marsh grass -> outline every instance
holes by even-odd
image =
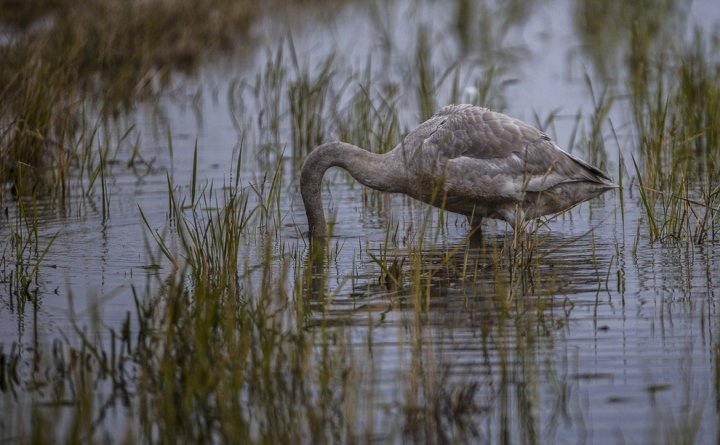
[[[104,325],[99,314],[72,319],[72,331],[48,345],[38,342],[33,351],[0,346],[0,405],[8,420],[0,419],[0,439],[85,443],[93,441],[279,443],[423,442],[428,443],[551,443],[557,425],[572,419],[571,427],[582,431],[589,408],[579,401],[580,384],[568,377],[569,352],[553,350],[556,333],[571,324],[575,304],[567,295],[579,294],[571,279],[589,280],[595,293],[593,322],[597,325],[597,308],[614,263],[596,253],[594,237],[582,257],[592,278],[573,276],[578,263],[569,247],[592,233],[556,237],[545,224],[536,223],[517,232],[489,233],[477,246],[469,239],[448,243],[448,218],[427,207],[407,228],[392,220],[369,240],[358,261],[371,272],[360,278],[343,270],[350,243],[334,239],[320,257],[305,244],[302,222],[287,230],[283,196],[297,188],[290,180],[305,152],[326,137],[336,137],[384,153],[401,139],[402,112],[417,106],[419,114],[430,112],[431,104],[446,102],[447,81],[459,82],[458,70],[434,71],[429,36],[414,58],[427,64],[408,78],[416,90],[403,97],[392,74],[378,77],[369,61],[361,75],[337,72],[338,58],[332,55],[314,67],[287,60],[281,45],[252,83],[238,78],[227,93],[234,124],[242,135],[229,181],[218,184],[204,181],[198,168],[198,152],[203,146],[196,141],[189,184],[178,184],[172,171],[167,175],[168,219],[160,229],[142,209],[140,219],[146,227],[146,262],[155,272],[144,289],[132,288],[132,307],[118,327]],[[104,210],[109,200],[108,183],[118,150],[111,149],[117,140],[130,147],[131,161],[141,155],[130,130],[108,141],[100,126],[86,124],[79,141],[86,196],[100,196]],[[583,131],[589,154],[602,162],[606,157],[602,128],[614,99],[606,90],[594,99],[594,111],[587,124],[578,116],[573,134]],[[695,216],[686,206],[697,201],[689,178],[679,189],[684,199],[648,206],[647,214],[687,211],[666,232],[682,231]],[[23,222],[19,256],[42,259],[46,249],[33,226]],[[654,158],[641,154],[636,169],[645,201],[664,199],[650,188],[660,185],[643,166]],[[363,193],[362,207],[386,216],[391,206],[375,192]],[[696,423],[695,411],[662,434],[672,439]],[[715,207],[700,207],[698,227],[716,227]],[[699,202],[718,200],[719,190],[708,183],[701,189]],[[465,360],[472,358],[473,373],[456,369],[456,344]],[[352,298],[352,314],[333,314],[333,304]],[[490,76],[480,97],[493,96],[495,78]],[[172,163],[173,142],[169,129],[167,143]],[[246,170],[261,171],[248,183]],[[668,114],[664,109],[661,123],[667,132]],[[550,395],[544,392],[545,378],[551,381]],[[657,222],[658,239],[663,236],[662,222]],[[352,282],[353,296],[347,297],[347,283]],[[714,230],[702,230],[707,241]],[[659,176],[670,170],[662,163]]]
[[[242,110],[248,112],[258,112],[258,127],[264,132],[270,133],[268,141],[267,136],[261,135],[261,142],[265,144],[272,143],[276,148],[281,145],[280,140],[281,120],[284,116],[283,109],[283,93],[288,74],[288,69],[284,63],[284,45],[280,44],[274,54],[268,54],[265,68],[262,72],[257,74],[255,81],[251,89],[260,110]],[[231,98],[242,102],[242,87]],[[243,86],[243,82],[239,80],[236,85]],[[230,110],[237,110],[231,103]]]
[[[168,180],[168,190],[172,197],[174,233],[155,231],[142,213],[142,217],[170,269],[167,275],[147,288],[153,290],[144,295],[134,292],[135,308],[120,328],[103,327],[98,318],[92,320],[100,326],[89,336],[81,321],[73,321],[74,335],[56,343],[50,358],[35,364],[40,374],[32,374],[39,388],[55,385],[55,391],[36,393],[30,401],[22,399],[32,407],[48,407],[25,411],[3,394],[4,412],[20,415],[33,412],[14,427],[4,424],[3,438],[25,438],[40,425],[38,442],[58,437],[74,443],[98,440],[110,433],[106,414],[119,411],[124,428],[113,433],[118,440],[161,442],[222,440],[236,443],[273,442],[334,442],[346,436],[353,426],[342,415],[346,410],[344,393],[351,390],[341,344],[334,341],[335,332],[321,324],[310,332],[305,329],[303,283],[291,280],[291,268],[299,271],[302,254],[284,255],[272,237],[275,232],[260,228],[263,211],[272,214],[273,198],[249,207],[253,192],[230,184],[216,189],[211,184],[192,192],[192,203],[176,194],[177,187]],[[243,254],[247,239],[261,233],[264,240],[258,256]],[[12,354],[8,363],[3,359],[3,374],[16,381]],[[20,378],[16,385],[28,385],[27,380]]]
[[[39,215],[38,200],[34,198],[20,199],[13,215],[6,214],[8,237],[1,247],[2,269],[0,273],[0,287],[5,288],[10,312],[24,315],[26,302],[31,302],[35,304],[37,309],[40,271],[44,259],[58,235],[58,232],[49,236],[41,232],[41,227],[39,223]]]
[[[433,56],[432,52],[431,37],[427,29],[421,27],[418,32],[415,57],[415,63],[417,75],[416,95],[418,103],[418,111],[421,121],[428,119],[437,111],[436,93],[437,83],[435,71],[435,66],[432,61]]]
[[[381,81],[373,77],[372,64],[368,62],[361,77],[357,82],[356,90],[337,118],[335,125],[339,139],[361,147],[365,147],[379,153],[384,153],[394,148],[400,138],[400,125],[396,103],[398,101],[397,92],[390,86],[380,89],[375,85]]]
[[[67,190],[71,166],[82,153],[74,142],[88,136],[83,130],[94,131],[87,124],[89,114],[113,116],[131,107],[136,99],[157,94],[175,70],[190,70],[214,52],[231,49],[257,12],[251,2],[218,0],[203,3],[179,1],[119,2],[95,0],[81,4],[62,1],[21,3],[5,2],[0,5],[1,24],[7,27],[8,43],[0,46],[0,102],[4,103],[0,117],[0,182],[26,181],[21,188],[26,191],[33,189],[42,195],[58,195]],[[18,164],[29,165],[32,169],[20,178]]]
[[[26,66],[16,67],[9,73],[4,73],[6,81],[0,81],[3,86],[0,90],[0,99],[3,103],[3,111],[0,117],[0,160],[2,164],[0,171],[1,182],[12,181],[14,190],[43,195],[49,193],[49,184],[53,184],[59,189],[67,189],[72,154],[64,150],[70,145],[77,123],[74,116],[79,110],[71,94],[65,88],[54,88],[47,78],[55,78],[59,87],[68,81],[60,71],[47,66],[38,60],[29,60]],[[3,64],[5,71],[12,65],[11,58],[7,58]]]
[[[324,124],[326,112],[325,108],[329,98],[333,77],[334,55],[330,55],[322,63],[317,74],[311,74],[308,67],[301,67],[291,41],[292,59],[296,77],[288,86],[291,122],[291,130],[295,157],[303,158],[315,147],[321,144],[324,140],[326,132]]]
[[[640,163],[635,162],[635,169],[641,189],[641,201],[646,215],[651,241],[665,241],[676,242],[686,240],[699,244],[717,238],[718,192],[719,171],[720,107],[720,69],[698,33],[687,48],[678,49],[664,57],[652,73],[648,95],[633,96],[633,107],[639,138]]]

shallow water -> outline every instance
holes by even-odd
[[[329,283],[314,303],[312,320],[344,327],[362,383],[357,390],[371,408],[355,421],[370,430],[372,438],[400,440],[403,433],[397,422],[404,414],[399,402],[407,375],[421,356],[421,367],[434,371],[451,398],[468,390],[476,410],[469,422],[477,432],[471,439],[481,442],[577,443],[672,442],[684,437],[698,443],[715,443],[719,437],[718,312],[720,253],[717,240],[700,245],[665,245],[649,242],[636,189],[608,193],[548,222],[539,232],[532,271],[519,277],[511,317],[502,316],[497,280],[511,280],[508,270],[496,268],[497,257],[512,241],[512,232],[504,223],[488,222],[482,244],[467,247],[465,218],[440,214],[406,198],[368,193],[341,172],[328,174],[325,202],[335,221]],[[532,123],[556,115],[547,131],[562,147],[571,143],[578,113],[583,119],[571,151],[590,160],[577,146],[594,106],[585,72],[599,95],[599,85],[609,84],[618,96],[609,116],[618,139],[603,126],[608,172],[617,178],[620,159],[631,166],[632,132],[622,73],[605,77],[572,20],[579,3],[547,0],[508,7],[481,2],[493,18],[488,29],[470,29],[465,46],[456,30],[456,9],[442,2],[407,1],[371,6],[352,3],[328,11],[296,10],[269,16],[256,26],[257,45],[239,62],[225,60],[206,67],[198,79],[177,79],[170,93],[157,103],[140,105],[128,119],[142,143],[142,157],[153,165],[132,170],[119,163],[111,167],[109,218],[103,221],[99,198],[83,199],[78,191],[60,211],[55,203],[39,203],[38,221],[42,241],[57,235],[39,273],[38,303],[20,311],[4,296],[0,302],[0,344],[6,352],[14,342],[26,348],[72,333],[74,320],[85,326],[100,318],[103,326],[117,329],[134,308],[131,286],[143,288],[151,277],[162,277],[169,269],[154,245],[137,209],[143,210],[153,230],[172,236],[166,178],[172,177],[179,193],[189,194],[195,144],[198,148],[198,175],[201,185],[221,186],[235,180],[232,164],[242,152],[241,185],[259,188],[281,157],[280,244],[304,253],[306,222],[295,178],[298,162],[293,160],[285,91],[278,96],[280,113],[278,133],[270,132],[272,99],[253,92],[257,77],[282,47],[286,76],[293,77],[288,33],[302,69],[316,74],[329,55],[336,54],[332,88],[344,102],[353,93],[339,90],[349,76],[360,84],[367,65],[383,85],[372,88],[399,90],[396,100],[402,133],[422,120],[407,72],[414,69],[418,33],[425,28],[432,44],[431,64],[438,75],[459,59],[459,90],[484,82],[488,62],[498,66],[497,81],[490,86],[489,105]],[[720,7],[710,0],[677,5],[676,13],[657,19],[675,23],[678,15],[710,32],[720,27]],[[409,255],[422,238],[420,275],[432,275],[425,312],[414,312],[410,280],[417,267]],[[370,254],[403,261],[403,286],[389,289]],[[244,260],[253,265],[263,256],[257,241],[249,239],[243,249]],[[452,81],[437,86],[438,106],[452,99]],[[623,58],[621,45],[602,59],[610,66]],[[460,427],[457,419],[440,415],[448,432]],[[388,227],[398,227],[398,238],[387,242]],[[422,339],[421,354],[415,352],[415,335]],[[326,137],[337,137],[335,128],[325,128]],[[8,225],[17,209],[10,203]],[[172,155],[168,147],[167,131],[172,136]]]

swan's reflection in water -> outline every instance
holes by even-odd
[[[322,260],[308,263],[314,270],[309,288],[313,297],[308,299],[308,329],[339,329],[344,337],[342,350],[358,380],[357,390],[376,404],[374,429],[383,440],[393,435],[390,419],[400,415],[404,437],[425,441],[429,434],[449,435],[445,437],[496,441],[506,434],[521,434],[533,442],[560,439],[563,433],[541,433],[541,425],[556,425],[559,421],[573,422],[572,403],[579,403],[576,389],[581,380],[605,382],[613,378],[614,369],[585,371],[574,366],[565,335],[579,319],[587,328],[586,336],[603,329],[597,310],[600,295],[605,293],[607,271],[613,262],[614,250],[596,243],[592,235],[569,238],[551,232],[528,236],[514,248],[512,233],[485,237],[479,241],[462,241],[451,245],[367,252],[371,271],[351,277],[340,290],[325,288]]]

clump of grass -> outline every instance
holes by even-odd
[[[395,103],[397,99],[397,91],[390,86],[386,85],[381,89],[375,84],[381,81],[373,77],[372,66],[369,61],[355,90],[344,109],[337,114],[335,124],[339,139],[379,153],[384,153],[394,148],[400,138],[398,111]]]
[[[720,116],[720,63],[718,57],[720,51],[716,48],[714,52],[706,47],[703,35],[700,30],[696,30],[693,40],[680,56],[677,69],[678,86],[674,96],[676,107],[676,112],[673,118],[683,142],[687,143],[690,156],[695,162],[689,172],[696,174],[698,178],[713,182],[720,177]]]
[[[29,301],[37,305],[40,270],[44,259],[58,234],[43,237],[40,230],[38,211],[38,201],[34,199],[19,200],[11,221],[10,216],[6,214],[7,221],[8,237],[1,247],[0,260],[3,264],[0,273],[0,284],[8,298],[3,304],[7,304],[11,311],[15,311],[19,314],[24,314],[26,303]]]
[[[436,77],[433,63],[432,62],[432,46],[430,43],[429,31],[425,28],[421,27],[418,33],[416,46],[415,59],[415,63],[417,76],[416,93],[419,115],[422,122],[430,117],[437,111],[436,90]]]
[[[648,4],[618,0],[600,2],[593,0],[581,0],[573,3],[573,10],[575,29],[582,43],[581,47],[591,58],[599,76],[603,79],[615,79],[620,65],[626,63],[630,73],[631,88],[636,91],[644,90],[648,83],[653,57],[657,52],[678,37],[677,22],[685,16],[685,4],[671,0],[660,0],[652,3],[652,14],[648,14]]]
[[[281,43],[274,52],[269,51],[264,69],[256,75],[253,84],[239,78],[232,82],[228,95],[229,106],[234,124],[239,128],[243,128],[249,124],[257,123],[259,140],[266,153],[278,156],[287,143],[291,149],[292,158],[295,163],[299,163],[311,150],[325,141],[335,119],[330,113],[331,106],[339,106],[337,102],[349,80],[336,92],[332,87],[336,79],[337,57],[331,53],[315,66],[314,61],[307,62],[299,57],[290,38],[287,44]],[[283,131],[289,131],[291,138],[290,142],[283,141],[282,136]],[[257,115],[257,122],[251,122],[252,118],[248,119],[248,115]],[[248,100],[258,109],[248,110]],[[287,45],[289,56],[285,55]]]
[[[666,55],[656,67],[649,88],[651,93],[633,96],[633,108],[639,136],[640,163],[635,166],[641,188],[641,199],[646,215],[652,241],[672,241],[691,240],[697,244],[717,237],[718,193],[716,185],[720,179],[720,65],[706,48],[700,35],[696,34],[689,47]]]
[[[170,69],[191,69],[211,51],[231,48],[256,13],[253,5],[246,1],[213,0],[202,4],[177,0],[119,3],[102,0],[95,0],[81,4],[57,0],[50,11],[40,10],[30,25],[45,21],[50,23],[38,32],[24,32],[20,29],[15,29],[16,42],[3,48],[11,57],[15,68],[22,65],[30,54],[35,54],[44,65],[61,69],[82,88],[93,92],[104,91],[103,98],[124,101],[132,99],[132,94],[146,88],[154,76],[166,76]]]
[[[68,81],[67,75],[57,68],[46,64],[35,55],[23,65],[16,66],[11,77],[8,72],[0,73],[0,100],[4,104],[0,119],[0,182],[12,181],[14,190],[27,193],[48,194],[48,185],[66,186],[72,154],[68,149],[71,145],[72,137],[77,128],[76,117],[79,110],[71,91],[64,87]],[[6,71],[13,63],[10,55],[0,69]]]
[[[282,145],[280,136],[281,120],[284,114],[282,110],[284,85],[287,79],[288,69],[284,64],[283,51],[282,43],[275,53],[268,53],[267,61],[262,73],[258,73],[254,83],[250,85],[240,79],[234,81],[229,90],[229,108],[232,114],[233,121],[237,127],[244,128],[249,123],[242,120],[248,112],[244,102],[244,93],[247,88],[251,91],[258,108],[252,112],[258,115],[257,122],[262,145],[276,148]]]
[[[0,22],[8,27],[9,43],[0,46],[0,102],[4,103],[0,116],[0,182],[18,182],[18,164],[30,165],[33,174],[26,174],[23,179],[37,191],[43,193],[66,186],[70,161],[77,155],[74,143],[91,109],[108,116],[130,107],[135,100],[156,92],[174,69],[190,70],[215,50],[231,49],[257,12],[250,1],[213,0],[209,2],[164,1],[120,2],[97,0],[81,3],[60,0],[24,3],[20,7],[14,2],[0,4]]]
[[[593,102],[593,111],[590,116],[590,127],[587,133],[583,133],[584,140],[589,157],[588,161],[592,164],[604,170],[607,162],[607,153],[602,132],[613,104],[614,98],[607,87],[603,89],[598,98],[593,87],[592,82],[588,74],[586,72],[585,80]]]
[[[324,142],[325,132],[325,109],[331,90],[335,57],[332,54],[323,62],[317,74],[311,74],[308,67],[301,67],[294,50],[291,44],[293,65],[297,76],[288,86],[288,90],[292,137],[295,157],[299,159],[305,156],[315,147]]]

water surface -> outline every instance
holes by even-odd
[[[703,244],[650,242],[633,173],[626,170],[636,149],[626,90],[627,29],[608,30],[607,53],[598,52],[578,17],[587,3],[558,0],[501,4],[477,2],[465,26],[457,10],[463,2],[401,1],[368,5],[352,2],[324,11],[310,7],[267,16],[255,27],[256,45],[239,60],[220,60],[203,68],[198,78],[177,78],[170,92],[155,103],[140,103],[129,117],[147,163],[130,170],[122,164],[131,154],[120,151],[109,182],[109,217],[103,220],[98,193],[85,199],[77,189],[66,206],[38,202],[38,224],[41,240],[55,239],[40,269],[36,303],[18,310],[6,296],[0,300],[0,344],[4,353],[14,344],[29,350],[74,334],[75,325],[117,329],[134,309],[132,288],[151,291],[171,267],[161,256],[140,216],[141,208],[152,229],[174,239],[168,199],[168,177],[178,195],[189,196],[196,145],[199,186],[220,188],[236,181],[235,161],[242,155],[239,183],[253,196],[271,181],[274,168],[280,165],[281,188],[275,250],[305,254],[306,221],[296,182],[301,150],[293,146],[285,84],[304,72],[315,77],[329,57],[334,57],[330,90],[337,103],[328,101],[320,117],[330,123],[322,130],[326,139],[341,137],[327,115],[347,113],[354,94],[366,87],[373,98],[387,97],[398,110],[395,140],[422,120],[423,109],[415,93],[419,42],[427,38],[427,61],[436,77],[435,106],[475,97],[466,93],[489,82],[485,104],[540,126],[570,151],[604,166],[613,178],[624,174],[625,189],[584,204],[552,220],[538,231],[532,267],[514,269],[509,249],[514,235],[504,223],[487,222],[483,242],[468,245],[465,219],[440,212],[406,198],[369,193],[340,171],[328,174],[324,198],[335,224],[328,280],[312,302],[308,330],[328,323],[342,328],[358,378],[356,427],[378,440],[418,437],[402,430],[408,411],[407,383],[424,370],[445,394],[425,394],[417,400],[469,400],[468,418],[454,415],[450,404],[436,416],[447,435],[467,430],[466,439],[479,442],[579,443],[676,442],[716,443],[718,436],[718,276],[720,252],[716,238]],[[658,6],[656,20],[681,36],[697,25],[709,36],[719,28],[720,8],[709,0]],[[587,150],[591,118],[603,90],[616,99],[601,128],[605,148],[599,156]],[[263,261],[259,233],[252,234],[241,249],[242,261],[252,265]],[[278,55],[285,79],[277,91],[259,80]],[[415,272],[429,283],[423,312],[412,303]],[[401,264],[400,286],[391,286],[377,259]],[[4,224],[10,225],[18,208],[11,202]],[[512,301],[500,290],[499,281],[513,288]]]

